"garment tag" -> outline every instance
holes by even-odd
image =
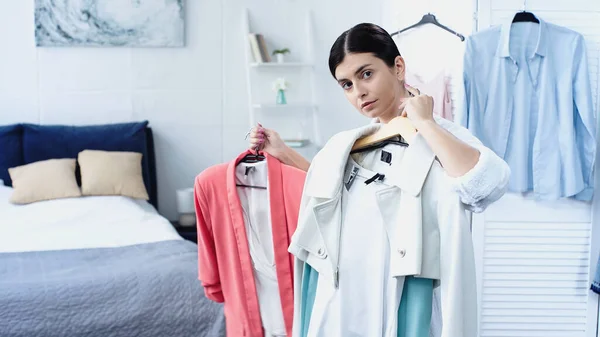
[[[358,173],[359,169],[358,167],[354,166],[347,181],[345,182],[345,186],[347,190],[349,190],[354,181],[355,178]]]
[[[247,166],[245,169],[245,176],[248,176],[249,172],[253,171],[256,168],[252,166]]]
[[[391,164],[392,158],[392,153],[386,151],[382,151],[380,160],[386,163]]]

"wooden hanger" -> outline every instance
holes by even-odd
[[[390,144],[393,144],[406,147],[410,145],[403,140],[401,136],[396,136],[398,137],[393,137],[382,142],[373,144],[373,145],[368,146],[360,148],[355,150],[351,150],[351,154],[353,154],[363,152],[368,152],[377,149],[382,148]]]
[[[358,150],[389,139],[394,137],[401,136],[406,143],[410,144],[414,138],[417,132],[412,122],[406,117],[399,116],[396,117],[386,124],[382,125],[380,129],[374,133],[365,137],[358,139],[352,147],[352,151]]]
[[[400,136],[402,141],[404,141],[407,145],[411,143],[417,132],[417,131],[412,122],[407,117],[397,116],[374,133],[365,137],[358,139],[352,147],[351,152],[357,152],[368,147],[372,147],[376,144],[384,142],[387,140]],[[409,97],[414,97],[414,94],[409,91],[408,92]]]

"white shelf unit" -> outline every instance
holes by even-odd
[[[272,62],[263,62],[259,63],[257,62],[253,62],[249,65],[254,68],[284,68],[313,67],[313,64],[309,63],[295,62],[286,62],[282,63]]]
[[[268,103],[258,104],[254,104],[251,106],[255,109],[268,109],[287,110],[303,108],[308,109],[316,109],[319,107],[311,102],[307,102],[305,103],[296,103],[280,104]]]
[[[243,32],[245,44],[244,52],[246,64],[247,92],[250,127],[256,126],[258,122],[268,128],[276,130],[284,140],[289,141],[290,146],[303,149],[310,147],[304,154],[311,157],[322,145],[317,116],[319,110],[316,98],[314,56],[314,35],[312,13],[307,10],[303,18],[298,15],[297,19],[303,19],[303,27],[294,32],[294,38],[286,40],[292,41],[293,45],[284,47],[290,47],[292,55],[302,54],[301,59],[282,63],[272,62],[258,62],[254,59],[248,37],[250,33],[262,33],[268,44],[282,46],[275,35],[281,36],[283,32],[279,31],[272,35],[266,30],[262,31],[254,30],[251,12],[247,7],[243,13]],[[286,92],[287,104],[275,104],[276,93],[271,90],[273,79],[283,77],[290,85]],[[269,22],[267,26],[276,26],[275,22]],[[301,49],[302,53],[293,54]],[[268,48],[270,54],[273,48]]]

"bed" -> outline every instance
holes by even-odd
[[[83,127],[20,125],[22,161],[76,156],[81,147],[109,150],[130,149],[142,146],[145,160],[143,165],[144,179],[150,195],[150,202],[121,196],[91,196],[43,201],[25,205],[15,205],[8,202],[13,187],[0,185],[0,337],[103,336],[128,337],[137,336],[152,337],[225,336],[223,307],[205,298],[197,276],[197,246],[192,242],[182,239],[167,220],[157,212],[156,181],[154,170],[152,133],[146,122],[120,126],[111,125]],[[19,159],[2,157],[2,153],[14,153],[15,139],[7,142],[0,133],[0,166]],[[117,132],[111,142],[92,140],[98,137],[105,140],[107,128]],[[134,137],[146,140],[132,146]],[[115,141],[115,136],[123,138],[124,142]],[[26,134],[33,130],[34,136]]]

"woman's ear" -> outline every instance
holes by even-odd
[[[404,82],[405,76],[405,63],[402,57],[401,56],[397,56],[394,61],[394,68],[395,74],[397,78],[400,82]]]

